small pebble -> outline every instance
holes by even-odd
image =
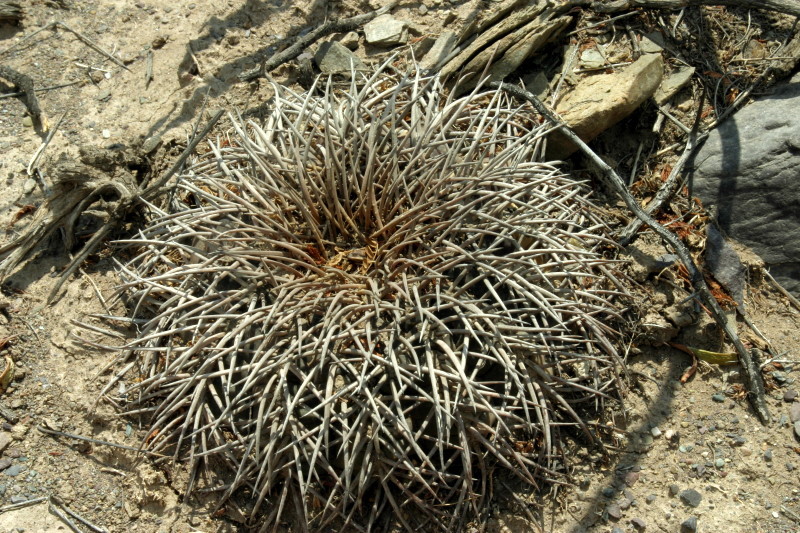
[[[800,421],[796,421],[798,422],[794,422],[794,430],[795,434],[799,439],[800,437]]]
[[[726,400],[724,394],[718,392],[712,395],[712,400],[718,403],[722,403]]]
[[[789,414],[791,422],[795,422],[800,420],[800,403],[796,402],[791,405],[789,410]]]
[[[418,7],[418,11],[420,15],[426,15],[428,11],[428,7],[423,4]]]
[[[111,133],[110,130],[106,129],[103,129],[102,132],[102,137],[106,139],[110,138],[111,137]]]
[[[693,489],[688,489],[680,492],[680,499],[687,505],[694,507],[698,507],[702,500],[702,495],[697,491]]]
[[[744,447],[741,451],[742,456],[747,457],[749,457],[751,454],[752,456],[752,451],[750,448]]]
[[[657,438],[662,435],[662,434],[661,430],[657,427],[653,427],[651,430],[651,435],[655,438]]]
[[[783,398],[785,402],[792,402],[796,399],[798,395],[798,391],[794,389],[790,389],[786,391],[785,392]]]
[[[646,529],[646,521],[640,518],[637,517],[630,520],[631,523],[636,529],[641,531]]]
[[[29,116],[25,116],[22,121],[23,126],[30,127],[34,126],[33,125],[33,122],[31,117]]]
[[[611,533],[624,533],[624,532],[620,527],[616,526],[611,530]]]
[[[601,490],[603,496],[607,498],[612,498],[615,494],[615,490],[610,487],[606,487]]]
[[[626,497],[619,500],[618,504],[621,510],[626,510],[631,507],[632,501]]]
[[[685,520],[681,525],[681,533],[695,533],[697,530],[697,524],[698,520],[697,517],[692,516]]]
[[[622,511],[620,507],[616,503],[608,506],[606,510],[609,517],[616,520],[622,517]]]
[[[657,496],[654,494],[649,494],[645,499],[646,503],[651,504],[657,499]]]
[[[18,475],[23,471],[24,467],[21,465],[12,465],[4,471],[5,474],[9,476],[14,477]]]
[[[672,439],[676,436],[676,432],[674,430],[670,429],[668,429],[665,433],[664,435],[667,440],[674,440]]]
[[[732,444],[735,446],[742,446],[746,443],[746,439],[743,437],[738,435],[733,438],[733,440]]]
[[[717,468],[721,468],[724,467],[725,463],[724,459],[720,458],[719,458],[715,460],[715,465]]]
[[[691,452],[694,448],[694,445],[688,444],[684,445],[680,445],[678,449],[679,449],[680,452],[685,453]]]
[[[24,194],[31,194],[35,189],[37,184],[35,180],[31,178],[29,178],[24,182],[23,186],[23,190]]]
[[[640,472],[636,472],[632,471],[625,474],[624,481],[627,486],[631,487],[639,480],[640,476]]]
[[[792,463],[786,463],[786,467],[789,472],[791,472],[795,470],[796,468],[794,464]]]
[[[12,495],[10,499],[10,500],[12,504],[16,504],[24,502],[28,500],[29,499],[25,497],[20,495]]]
[[[669,487],[669,492],[671,496],[675,496],[680,492],[680,488],[678,484],[677,484],[672,483]]]
[[[769,449],[764,452],[764,457],[765,461],[772,461],[773,457],[773,453],[772,449]]]

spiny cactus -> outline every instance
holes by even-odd
[[[391,75],[385,67],[341,90],[325,82],[300,95],[278,85],[267,119],[260,123],[230,116],[231,129],[209,143],[180,178],[167,207],[150,206],[152,221],[128,244],[135,258],[120,265],[121,289],[139,333],[124,349],[130,362],[127,412],[148,415],[151,425],[146,447],[191,463],[190,493],[204,471],[208,486],[219,482],[223,501],[238,491],[250,496],[252,515],[267,527],[288,519],[312,530],[347,527],[368,530],[388,515],[409,529],[425,524],[452,531],[479,512],[493,465],[533,484],[564,477],[563,434],[570,427],[597,441],[585,418],[618,392],[620,363],[615,346],[621,287],[604,252],[610,244],[585,188],[550,164],[537,161],[547,129],[529,107],[515,105],[504,93],[479,89],[456,99],[436,77]],[[222,465],[215,473],[201,466]]]

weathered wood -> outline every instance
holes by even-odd
[[[18,22],[22,19],[23,13],[19,2],[8,0],[0,0],[0,22],[7,23],[7,22],[14,23]]]

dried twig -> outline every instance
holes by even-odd
[[[5,506],[0,508],[0,513],[2,513],[22,508],[40,503],[44,501],[48,500],[48,497],[40,497]]]
[[[92,40],[60,21],[54,21],[27,36],[7,49],[0,51],[0,56],[7,54],[30,40],[35,36],[44,31],[60,28],[71,33],[90,48],[95,51],[106,57],[125,70],[130,70],[121,61],[105,50]]]
[[[505,83],[493,83],[489,85],[501,88],[518,98],[528,101],[555,126],[560,127],[563,134],[580,148],[596,167],[598,178],[621,197],[630,211],[639,218],[671,246],[689,272],[690,281],[700,300],[710,312],[713,318],[726,334],[734,346],[744,370],[749,390],[748,398],[760,420],[765,424],[771,419],[766,403],[763,383],[757,368],[750,354],[744,346],[735,330],[729,323],[725,314],[711,293],[700,270],[695,264],[689,251],[679,238],[644,211],[630,193],[624,182],[614,170],[591,150],[589,146],[582,140],[552,111],[541,102],[536,95]]]
[[[701,121],[703,106],[705,99],[705,90],[700,98],[694,123],[689,133],[686,145],[682,154],[671,170],[669,175],[657,192],[655,196],[644,209],[645,213],[650,216],[662,207],[674,194],[684,167],[694,153],[697,148],[708,136],[707,132],[698,135],[698,131]],[[618,235],[619,243],[625,246],[632,242],[639,229],[645,223],[643,219],[637,216]]]
[[[282,52],[273,55],[267,59],[258,67],[239,76],[242,81],[250,81],[260,78],[266,77],[268,73],[282,64],[295,58],[299,55],[309,46],[324,36],[334,33],[351,31],[358,28],[382,14],[388,13],[400,0],[394,0],[385,6],[372,12],[355,16],[347,19],[330,21],[312,30],[307,34],[297,39],[297,41]]]
[[[139,447],[128,446],[106,441],[91,438],[79,435],[62,432],[51,429],[41,425],[36,428],[41,432],[50,435],[78,440],[98,445],[108,446],[144,454],[156,457],[166,457],[162,454],[146,450]]]

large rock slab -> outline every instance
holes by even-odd
[[[629,115],[645,101],[652,96],[662,81],[664,64],[661,54],[646,54],[617,73],[592,75],[581,79],[575,89],[565,95],[557,105],[556,111],[581,139],[588,142],[607,129]],[[562,159],[577,151],[577,146],[556,131],[548,140],[547,157],[551,159]]]
[[[796,75],[790,82],[779,87],[770,95],[761,98],[738,112],[713,131],[707,141],[698,152],[693,163],[694,192],[706,205],[715,207],[720,228],[728,235],[749,247],[764,260],[773,276],[786,288],[800,296],[800,181],[798,177],[800,162],[800,75]]]

